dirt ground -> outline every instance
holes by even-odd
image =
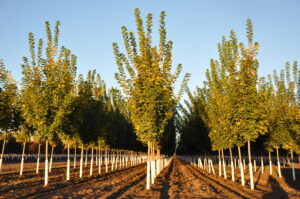
[[[54,163],[54,168],[49,175],[49,186],[43,187],[44,173],[43,171],[44,165],[40,166],[41,170],[39,174],[34,173],[35,163],[27,163],[23,176],[18,176],[18,170],[19,164],[5,164],[6,170],[0,174],[0,198],[107,198],[111,199],[116,198],[128,199],[133,198],[151,198],[155,199],[160,198],[182,198],[186,199],[203,198],[258,198],[269,199],[300,198],[300,180],[292,181],[291,170],[289,167],[282,168],[283,178],[278,178],[275,166],[273,169],[273,175],[269,176],[269,168],[265,166],[265,173],[261,174],[261,167],[255,173],[255,190],[250,190],[249,185],[249,178],[246,172],[246,186],[241,186],[237,167],[236,171],[236,182],[232,182],[230,176],[230,167],[227,168],[228,180],[218,176],[218,165],[215,165],[216,176],[209,173],[174,156],[172,161],[161,173],[156,179],[150,190],[145,190],[145,178],[146,164],[125,168],[105,173],[105,168],[102,166],[102,174],[98,176],[98,167],[94,166],[94,172],[93,176],[89,177],[89,166],[84,168],[84,176],[81,180],[79,177],[79,165],[75,170],[72,166],[71,175],[71,180],[67,182],[65,177],[66,173],[66,163],[62,162],[58,163]],[[296,176],[300,179],[300,172],[299,165],[297,165]]]

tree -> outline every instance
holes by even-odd
[[[285,70],[281,70],[280,76],[277,75],[277,71],[275,71],[273,76],[274,84],[272,102],[272,113],[274,114],[269,115],[268,119],[270,123],[269,134],[268,139],[266,143],[269,149],[275,148],[277,155],[277,160],[279,177],[281,177],[281,173],[279,155],[279,148],[282,148],[291,152],[293,172],[293,178],[295,181],[295,175],[293,157],[293,151],[299,151],[299,111],[295,94],[297,85],[298,77],[298,73],[297,62],[294,63],[293,72],[293,80],[291,80],[290,67],[290,63],[287,61]],[[271,83],[271,78],[269,78]]]
[[[16,83],[15,81],[8,70],[6,70],[4,64],[2,60],[0,60],[0,140],[3,140],[2,150],[0,158],[0,172],[2,165],[4,152],[5,148],[5,144],[9,137],[10,132],[14,131],[15,130],[19,127],[19,117],[17,107],[17,97],[18,93]]]
[[[211,60],[210,69],[206,75],[208,80],[207,84],[209,88],[208,90],[207,103],[206,110],[208,119],[205,120],[210,130],[209,133],[209,137],[211,141],[213,150],[219,150],[219,174],[221,177],[221,161],[223,164],[223,168],[224,178],[227,178],[225,164],[224,154],[224,150],[232,147],[236,140],[235,141],[236,136],[233,135],[234,131],[230,131],[230,127],[231,125],[230,120],[232,112],[231,111],[231,104],[229,100],[229,96],[227,79],[225,72],[225,65],[214,60]],[[222,155],[222,162],[220,159],[220,152]],[[219,51],[220,57],[223,55]]]
[[[247,19],[247,28],[248,48],[245,48],[244,44],[240,44],[241,55],[240,66],[240,73],[239,84],[240,86],[238,96],[238,103],[236,123],[239,129],[239,139],[243,142],[247,142],[248,148],[248,156],[250,175],[250,183],[251,189],[254,189],[253,170],[252,171],[251,151],[250,142],[255,141],[260,135],[265,133],[267,129],[266,119],[266,115],[264,115],[261,108],[263,105],[259,100],[259,96],[257,91],[258,77],[257,73],[259,65],[259,61],[255,58],[259,47],[258,43],[253,43],[253,29],[251,20]]]
[[[263,105],[261,110],[265,112],[265,115],[267,115],[267,133],[265,137],[269,137],[271,132],[274,127],[274,123],[273,122],[275,117],[276,119],[277,115],[277,114],[274,108],[275,96],[275,91],[273,85],[271,76],[269,75],[267,80],[265,77],[261,77],[259,81],[258,92],[260,97],[259,100]],[[266,150],[268,151],[269,155],[269,163],[270,175],[272,175],[272,164],[271,153],[273,152],[273,148],[271,146],[270,140],[264,138],[263,144]]]
[[[267,127],[266,112],[263,111],[263,102],[259,101],[260,97],[257,90],[258,80],[257,72],[259,64],[256,58],[258,47],[258,43],[253,43],[253,29],[251,20],[247,19],[247,28],[248,48],[242,43],[238,43],[235,33],[232,30],[228,41],[223,36],[222,43],[218,45],[220,61],[211,60],[211,69],[207,72],[208,86],[208,100],[207,111],[209,120],[207,120],[210,131],[209,135],[212,142],[213,149],[221,149],[223,155],[223,149],[229,148],[232,155],[231,149],[234,145],[238,145],[240,164],[241,165],[241,154],[240,147],[247,143],[248,147],[248,152],[250,180],[251,189],[254,189],[254,184],[252,167],[250,142],[255,141],[260,135],[265,133]],[[242,180],[242,184],[244,185],[243,171],[240,165]],[[225,169],[223,165],[225,175]]]
[[[113,42],[113,47],[117,65],[119,70],[116,74],[116,79],[126,95],[128,96],[128,109],[130,112],[130,117],[139,140],[148,145],[149,152],[148,156],[150,157],[150,151],[154,152],[155,148],[159,150],[161,146],[159,146],[160,140],[168,122],[172,117],[174,108],[180,98],[189,78],[189,74],[185,75],[182,86],[178,95],[174,95],[174,85],[182,69],[180,64],[177,66],[175,74],[172,73],[172,51],[173,41],[166,42],[165,11],[161,12],[160,21],[160,27],[159,31],[160,35],[159,46],[152,46],[152,35],[151,37],[153,22],[151,13],[147,15],[146,27],[144,27],[143,20],[140,15],[139,9],[135,9],[135,14],[138,38],[138,43],[133,32],[128,32],[125,26],[121,28],[127,55],[121,53],[117,44]],[[150,183],[149,172],[147,173],[147,179],[146,188],[150,189]],[[151,164],[149,160],[147,165]],[[153,177],[151,182],[154,182]],[[148,171],[150,168],[148,165]]]
[[[62,114],[69,105],[70,101],[70,93],[72,92],[73,82],[76,71],[76,56],[63,46],[61,48],[58,52],[59,45],[58,47],[59,27],[60,23],[59,20],[56,24],[53,38],[51,33],[50,23],[46,22],[47,43],[46,50],[46,57],[43,59],[43,40],[39,39],[37,53],[35,47],[35,41],[33,33],[29,33],[30,61],[27,57],[23,57],[24,63],[22,66],[23,70],[22,87],[22,95],[21,99],[22,105],[22,115],[24,118],[26,123],[34,128],[41,139],[46,141],[45,160],[45,187],[48,183],[48,143],[54,136],[56,132],[57,126],[64,122],[60,119]]]

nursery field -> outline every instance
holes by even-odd
[[[202,65],[206,67],[198,74],[193,70],[187,70],[182,67],[188,63],[176,63],[173,40],[169,40],[167,30],[179,27],[172,25],[167,28],[165,11],[161,11],[158,20],[151,12],[146,15],[138,8],[134,8],[135,28],[121,17],[120,36],[115,38],[99,35],[106,43],[82,42],[82,44],[92,44],[101,48],[111,41],[111,56],[105,54],[108,50],[99,51],[92,46],[82,52],[100,59],[111,59],[115,62],[113,67],[106,62],[100,65],[96,61],[97,70],[89,68],[90,58],[87,66],[83,64],[84,56],[78,60],[75,52],[80,54],[82,47],[78,46],[74,52],[58,39],[62,33],[67,40],[67,45],[80,39],[69,37],[81,29],[92,35],[77,34],[84,38],[92,36],[94,31],[81,25],[91,20],[80,20],[80,28],[71,27],[77,23],[66,23],[66,29],[72,28],[71,35],[60,31],[61,22],[51,23],[45,20],[45,34],[43,38],[41,33],[34,25],[33,32],[28,33],[28,52],[19,51],[24,55],[19,69],[10,72],[0,56],[0,198],[124,198],[182,199],[209,198],[225,199],[246,198],[271,199],[300,198],[300,69],[298,65],[299,60],[286,60],[283,68],[274,68],[273,72],[263,71],[276,63],[266,64],[260,56],[260,45],[264,50],[269,46],[255,42],[262,40],[254,35],[254,26],[250,17],[246,21],[245,37],[239,36],[240,31],[231,30],[218,41],[214,40],[211,44],[216,44],[216,52],[207,60],[201,57],[203,50],[210,52],[212,48],[196,44],[197,39],[206,39],[199,36],[186,45],[190,48],[179,50],[190,56],[186,60],[206,61],[195,66]],[[194,31],[196,24],[190,23],[194,26],[176,32],[184,33],[182,41],[190,37],[189,30]],[[191,84],[197,87],[191,88],[189,82],[195,77],[198,81]],[[92,25],[101,28],[101,32],[108,32],[102,25]],[[24,46],[23,42],[6,46]],[[222,35],[227,23],[222,21]],[[278,39],[269,43],[279,43],[281,37],[273,37]],[[212,31],[208,28],[201,28],[201,32]],[[13,35],[12,40],[24,37]],[[108,9],[109,13],[118,13],[118,9],[113,11]],[[108,18],[104,22],[109,24],[113,21]],[[260,75],[261,65],[265,67]],[[286,52],[284,48],[277,52]],[[181,12],[179,17],[186,17]],[[193,21],[183,19],[186,23]],[[28,22],[22,21],[22,26]],[[44,19],[39,16],[35,19]],[[19,56],[13,58],[20,60]],[[210,22],[204,24],[216,24]]]
[[[215,175],[183,160],[175,155],[169,164],[155,179],[155,184],[151,184],[151,190],[145,189],[146,179],[146,163],[135,166],[119,169],[105,173],[105,165],[102,165],[101,174],[98,174],[98,169],[95,165],[93,175],[89,176],[89,166],[90,162],[84,167],[83,178],[79,178],[79,165],[74,169],[72,165],[70,179],[67,183],[65,179],[66,167],[66,162],[54,162],[52,170],[49,176],[49,185],[45,187],[43,184],[43,167],[43,163],[41,163],[41,169],[38,175],[35,172],[36,163],[29,163],[25,164],[23,176],[18,175],[19,164],[9,163],[3,165],[3,171],[0,175],[0,198],[270,198],[274,199],[279,198],[300,198],[300,185],[299,181],[292,181],[291,168],[287,166],[282,168],[282,178],[278,178],[275,167],[271,177],[268,166],[265,166],[265,172],[261,174],[261,169],[259,166],[254,174],[255,186],[255,190],[251,190],[249,186],[249,176],[246,168],[245,177],[246,185],[243,187],[239,181],[239,168],[235,170],[236,181],[232,182],[230,178],[230,167],[226,168],[228,180],[218,176],[218,165],[214,165],[216,173]],[[296,163],[296,176],[300,176],[300,166]]]

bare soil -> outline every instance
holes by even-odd
[[[215,165],[216,176],[176,157],[174,157],[170,164],[166,167],[156,179],[150,190],[145,190],[146,164],[116,170],[105,173],[105,167],[102,166],[102,173],[98,176],[98,167],[94,166],[94,174],[89,177],[89,166],[84,168],[84,177],[79,179],[79,168],[78,164],[75,170],[72,166],[70,181],[66,181],[66,162],[55,162],[53,170],[49,175],[49,186],[45,187],[43,185],[44,179],[43,164],[39,165],[41,169],[39,174],[35,174],[35,163],[26,163],[26,168],[23,176],[18,176],[18,170],[19,164],[5,164],[6,170],[0,174],[0,198],[107,198],[111,199],[116,198],[128,199],[133,198],[175,198],[193,199],[197,198],[261,198],[265,199],[300,198],[300,180],[294,181],[292,179],[291,168],[287,167],[282,168],[283,178],[278,178],[276,167],[273,167],[273,175],[269,176],[269,168],[265,166],[265,173],[261,174],[261,169],[258,165],[255,175],[255,190],[250,190],[248,173],[246,171],[246,185],[242,187],[239,177],[239,169],[236,167],[236,182],[231,181],[230,167],[227,167],[227,179],[218,176],[218,165]],[[300,179],[300,172],[299,165],[296,166],[296,176]]]

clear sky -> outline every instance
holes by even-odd
[[[56,20],[60,20],[62,24],[61,28],[60,43],[70,49],[78,58],[78,73],[86,74],[89,69],[96,69],[109,86],[118,86],[113,76],[117,69],[112,49],[112,42],[122,43],[121,26],[125,25],[131,30],[135,30],[134,15],[134,8],[140,8],[143,17],[149,12],[154,14],[154,34],[157,35],[159,13],[163,10],[167,12],[167,38],[174,41],[174,64],[183,63],[183,73],[188,72],[192,74],[189,85],[192,90],[204,81],[205,71],[208,67],[210,58],[217,58],[217,44],[221,39],[222,35],[227,35],[231,29],[235,30],[240,41],[245,41],[245,25],[247,18],[251,18],[254,25],[254,40],[260,43],[260,53],[258,57],[260,64],[259,75],[266,75],[274,70],[283,68],[286,61],[300,61],[300,0],[205,0],[153,0],[149,1],[143,0],[62,0],[0,0],[0,58],[4,60],[7,69],[11,71],[16,80],[20,82],[21,78],[21,66],[23,56],[28,56],[28,33],[33,32],[36,38],[45,38],[44,21],[49,20],[53,26]]]

